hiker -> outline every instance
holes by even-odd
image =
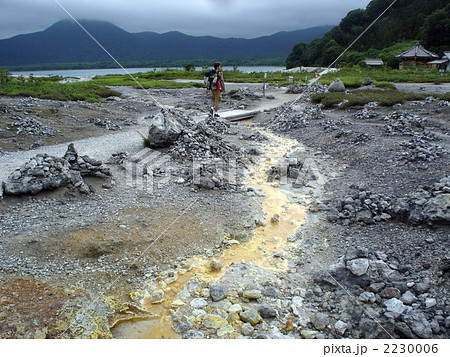
[[[211,89],[212,102],[210,112],[212,117],[219,117],[218,110],[219,110],[219,106],[222,101],[222,94],[225,90],[225,87],[223,78],[223,74],[221,71],[222,67],[220,62],[215,62],[214,65],[214,69],[213,69],[205,74],[206,91],[207,95]]]

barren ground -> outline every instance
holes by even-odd
[[[193,337],[232,338],[246,336],[278,338],[273,327],[286,336],[298,338],[311,336],[310,330],[331,338],[337,310],[328,308],[330,324],[321,330],[312,318],[305,322],[290,307],[294,296],[301,296],[311,314],[324,294],[310,295],[312,278],[352,248],[363,247],[371,254],[383,251],[389,264],[402,272],[406,282],[429,281],[432,287],[419,299],[436,298],[434,310],[427,310],[429,321],[438,321],[432,334],[436,338],[448,338],[450,297],[448,275],[441,266],[449,257],[449,224],[418,225],[395,219],[369,224],[358,222],[329,222],[326,208],[364,188],[368,193],[400,198],[423,187],[429,187],[449,175],[449,130],[450,108],[433,101],[408,103],[398,108],[371,108],[377,115],[371,118],[356,118],[361,108],[324,110],[321,118],[307,119],[301,127],[269,134],[271,126],[280,115],[295,115],[311,104],[302,101],[289,108],[270,109],[298,97],[275,89],[267,91],[274,99],[247,97],[235,99],[226,96],[221,110],[240,108],[265,110],[250,120],[232,123],[221,135],[226,143],[246,150],[245,160],[238,159],[238,185],[230,189],[204,190],[192,184],[192,167],[188,162],[170,161],[170,169],[157,176],[151,190],[130,186],[124,166],[111,161],[111,154],[126,152],[131,156],[144,148],[139,133],[146,134],[150,117],[161,110],[141,90],[118,88],[124,95],[102,104],[72,103],[24,98],[0,97],[0,180],[6,180],[10,173],[39,152],[62,156],[71,141],[80,153],[101,160],[112,169],[112,178],[86,178],[96,192],[90,195],[81,195],[65,189],[18,197],[6,195],[0,202],[0,338],[120,337]],[[272,305],[266,293],[261,299],[278,310],[276,321],[268,319],[267,326],[254,325],[254,335],[244,333],[242,322],[222,325],[214,319],[195,324],[201,314],[184,308],[196,305],[186,297],[208,299],[207,315],[220,316],[218,305],[208,300],[211,281],[220,283],[229,288],[228,307],[220,306],[221,311],[239,303],[246,309],[253,297],[245,299],[245,286],[256,284],[253,290],[264,291],[263,286],[276,286],[280,294]],[[323,180],[313,179],[301,188],[270,182],[264,195],[255,187],[267,178],[260,172],[244,180],[254,163],[266,161],[275,166],[286,149],[289,157],[314,164]],[[440,155],[429,160],[413,159],[403,143],[411,138],[404,134],[387,135],[385,117],[396,111],[405,111],[425,120],[417,130],[431,132],[433,144],[440,147]],[[200,88],[177,90],[152,90],[151,94],[163,105],[171,106],[190,117],[197,116],[208,109],[209,99]],[[272,219],[281,205],[292,213],[294,205],[304,207],[307,217],[294,234],[296,238],[274,236]],[[53,136],[18,134],[14,123],[25,117],[36,118],[41,124],[56,130]],[[246,245],[262,225],[267,236],[256,246]],[[208,268],[213,257],[225,264],[219,276]],[[260,258],[254,251],[264,251],[274,239],[284,241]],[[288,202],[278,201],[278,192],[271,196],[273,188],[283,190]],[[96,124],[118,124],[122,129],[113,131]],[[395,337],[404,337],[394,328],[385,328]],[[262,201],[268,196],[276,200],[266,207]],[[161,289],[165,295],[161,304],[155,296]],[[226,253],[234,245],[244,246],[242,250]],[[187,329],[181,316],[192,316]],[[171,154],[165,149],[158,151],[166,160]],[[348,328],[341,336],[354,337]],[[250,86],[250,92],[258,92],[259,88]],[[228,90],[244,86],[228,85]],[[354,322],[354,332],[362,330]],[[359,331],[359,337],[372,337]],[[38,148],[30,149],[38,141]]]

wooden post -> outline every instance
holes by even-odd
[[[265,72],[264,75],[263,91],[263,97],[265,97],[266,81],[267,76],[267,72]]]

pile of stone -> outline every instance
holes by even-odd
[[[394,219],[409,222],[413,224],[425,224],[429,225],[438,224],[448,224],[450,221],[450,177],[445,177],[428,189],[420,189],[413,193],[402,198],[393,198],[383,194],[377,194],[369,191],[364,184],[350,186],[355,190],[353,194],[343,198],[336,204],[330,204],[324,207],[328,212],[327,217],[329,221],[346,225],[358,223],[363,224],[373,224],[387,221]]]
[[[256,93],[252,91],[249,88],[245,87],[237,90],[230,91],[227,95],[232,100],[228,103],[235,109],[244,109],[250,105],[252,101],[259,100],[262,98],[262,94]],[[273,96],[268,96],[267,99],[273,99]]]
[[[274,131],[285,132],[289,131],[293,129],[303,128],[309,125],[309,122],[312,121],[322,119],[324,115],[320,105],[313,106],[308,106],[298,110],[294,107],[288,106],[290,107],[283,106],[278,110],[272,122],[269,123],[268,128]]]
[[[113,153],[106,163],[109,164],[113,164],[121,166],[124,170],[125,168],[124,162],[128,159],[129,155],[129,153],[127,152],[121,151],[123,152],[119,152]]]
[[[93,193],[93,188],[84,182],[82,176],[88,176],[92,175],[103,176],[111,176],[110,170],[102,164],[102,162],[91,158],[88,156],[79,156],[73,144],[70,144],[66,153],[63,158],[43,154],[39,154],[32,158],[18,169],[11,173],[7,180],[2,183],[3,193],[12,195],[35,194],[45,190],[51,190],[65,186],[76,189],[82,193]]]
[[[192,184],[197,188],[209,190],[216,190],[235,191],[237,188],[237,181],[236,162],[233,161],[227,162],[221,159],[213,160],[215,159],[210,159],[206,160],[200,160],[194,161]]]
[[[430,225],[437,223],[441,223],[448,224],[450,221],[450,176],[448,176],[443,178],[432,186],[428,188],[421,189],[408,196],[409,207],[408,214],[408,220],[417,224],[424,223]]]
[[[333,137],[337,139],[341,138],[345,138],[343,143],[348,144],[361,145],[373,139],[374,136],[367,133],[359,133],[350,128],[354,124],[351,122],[343,119],[337,120],[327,120],[321,123],[320,124],[325,132],[335,132]],[[342,128],[347,126],[348,128]]]
[[[303,93],[308,90],[308,85],[300,83],[296,83],[298,84],[290,84],[287,88],[286,93],[291,94],[299,94]]]
[[[55,135],[56,130],[50,127],[44,125],[36,119],[29,117],[24,118],[20,118],[11,125],[17,128],[17,135],[22,133],[26,135],[41,136],[49,137]]]
[[[349,251],[325,271],[318,273],[314,280],[320,285],[320,294],[316,294],[319,309],[327,305],[327,310],[316,313],[324,315],[327,323],[317,327],[312,319],[312,324],[315,329],[334,337],[367,338],[431,338],[437,334],[447,335],[450,324],[450,318],[448,312],[450,301],[445,299],[433,297],[430,283],[427,279],[415,274],[411,267],[401,266],[394,262],[389,262],[388,257],[384,252],[376,252],[370,253],[366,248],[356,248]]]
[[[133,126],[138,125],[138,123],[136,119],[127,118],[123,118],[125,119],[122,119],[124,127],[125,126]]]
[[[400,161],[413,163],[421,161],[430,162],[434,160],[437,160],[447,152],[439,145],[429,143],[426,136],[415,136],[409,141],[400,143],[401,147],[408,151],[402,151],[396,156],[396,160]]]
[[[107,130],[114,131],[121,130],[121,127],[118,125],[114,123],[109,119],[104,119],[94,118],[94,124],[101,127],[105,128]],[[129,125],[133,125],[131,124],[126,124]]]
[[[370,107],[365,106],[362,110],[357,111],[357,112],[355,115],[356,118],[360,120],[364,120],[378,117],[378,114],[374,111],[369,108]]]
[[[226,120],[222,120],[215,118],[208,117],[205,121],[199,123],[198,126],[200,126],[206,129],[212,130],[217,133],[224,134],[226,134],[230,132],[231,124],[230,122]]]
[[[347,126],[345,127],[349,127],[353,125],[353,123],[349,121],[342,119],[338,120],[334,120],[330,119],[325,121],[321,123],[320,124],[324,131],[329,132],[336,131],[343,132],[340,136],[344,135],[344,136],[349,134],[353,131],[351,130],[343,130],[342,127]]]
[[[405,111],[395,111],[382,119],[387,122],[385,125],[385,130],[388,135],[404,135],[411,136],[417,133],[422,132],[425,130],[426,119],[411,114]]]
[[[315,82],[314,84],[309,87],[308,93],[311,93],[311,95],[325,93],[328,89],[328,87],[327,86],[322,84],[318,82]]]
[[[219,118],[211,118],[197,123],[189,118],[173,111],[164,110],[154,116],[149,128],[148,141],[151,148],[168,148],[168,152],[172,158],[180,162],[193,164],[193,173],[179,179],[176,183],[183,184],[192,184],[193,188],[231,190],[236,190],[236,166],[242,158],[249,154],[245,151],[227,143],[223,138],[223,134],[228,133],[231,127],[230,123]]]
[[[302,169],[303,165],[304,164],[294,157],[284,157],[276,166],[272,166],[267,172],[267,181],[271,182],[278,181],[282,182],[286,179],[297,179]]]
[[[259,142],[266,141],[268,140],[267,136],[264,135],[258,132],[254,132],[256,133],[249,134],[245,134],[240,136],[239,139],[242,140],[250,140],[255,142]]]
[[[350,142],[356,145],[361,145],[366,143],[371,140],[373,140],[374,136],[367,133],[355,133],[354,137],[350,140]]]
[[[187,160],[191,161],[195,159],[210,159],[217,158],[230,159],[239,156],[239,150],[234,145],[230,145],[225,142],[220,134],[217,133],[206,125],[198,125],[192,122],[186,124],[176,141],[172,145],[170,149],[170,153],[172,157],[178,160]]]
[[[246,100],[257,100],[261,99],[261,95],[256,94],[247,87],[242,87],[244,88],[240,88],[236,91],[232,91],[228,94],[230,98],[234,99],[235,100],[241,100],[239,101]]]
[[[354,223],[369,224],[373,224],[377,222],[390,220],[392,218],[391,214],[394,209],[393,206],[393,199],[385,195],[372,193],[363,185],[356,187],[354,185],[351,187],[355,189],[355,193],[341,199],[337,204],[338,205],[328,207],[328,213],[327,217],[330,222],[338,222],[343,225],[348,225]]]
[[[299,83],[297,84],[290,84],[287,89],[285,93],[294,94],[303,94],[307,97],[309,97],[315,94],[319,94],[324,93],[328,90],[328,86],[320,84],[319,82],[316,82],[311,85],[303,84]]]
[[[225,160],[238,157],[245,153],[234,146],[226,144],[221,134],[227,133],[230,127],[230,123],[224,121],[216,118],[197,123],[188,117],[184,117],[172,111],[162,111],[154,116],[149,126],[148,139],[150,148],[159,148],[170,147],[169,152],[174,159],[191,161],[195,159],[206,159],[221,158]]]

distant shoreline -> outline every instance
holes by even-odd
[[[76,69],[62,70],[58,69],[54,70],[32,71],[33,70],[23,71],[11,71],[11,74],[15,76],[27,76],[31,75],[36,76],[59,76],[67,78],[68,77],[82,77],[88,79],[96,76],[114,74],[132,74],[166,70],[169,67],[147,67],[143,68],[126,68],[126,71],[120,68],[87,69]],[[276,66],[237,66],[236,69],[242,72],[272,72],[285,71],[286,67]],[[223,70],[233,70],[234,67],[223,66]],[[201,71],[203,67],[196,67],[195,71]],[[183,69],[180,67],[175,67],[169,69]]]

